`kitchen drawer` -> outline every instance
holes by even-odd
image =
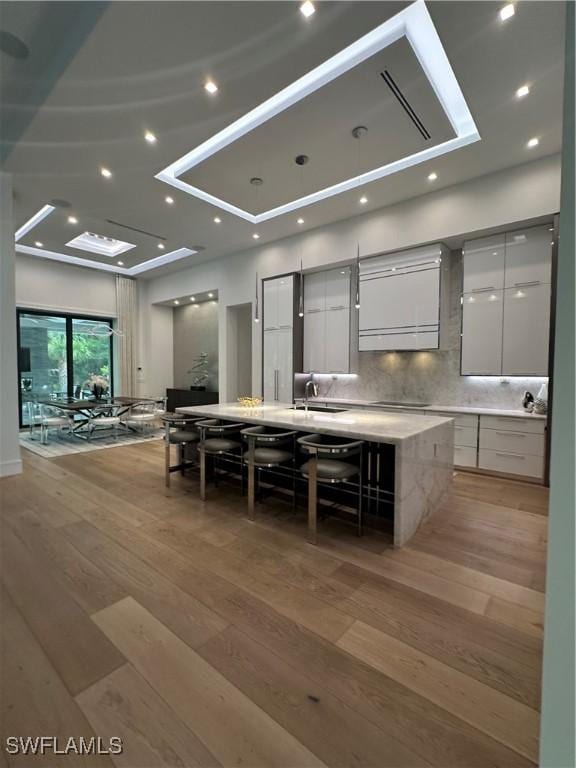
[[[454,445],[454,463],[456,466],[467,467],[477,467],[477,451],[475,447],[469,447]]]
[[[478,431],[476,426],[472,427],[468,426],[460,426],[456,423],[454,427],[454,444],[463,447],[473,447],[476,451],[477,445]]]
[[[456,426],[463,427],[471,427],[477,429],[478,425],[478,416],[474,414],[469,414],[454,412],[427,411],[427,413],[438,416],[453,418]]]
[[[478,467],[487,470],[522,476],[527,476],[542,479],[544,471],[544,458],[541,456],[534,456],[522,453],[518,453],[481,449],[479,453]]]
[[[486,416],[482,415],[480,418],[480,427],[490,429],[540,434],[545,434],[546,419],[534,419],[530,418],[514,417]]]
[[[514,432],[510,430],[480,429],[480,449],[482,449],[527,454],[533,456],[544,456],[545,450],[545,445],[544,436],[539,434],[523,432]]]

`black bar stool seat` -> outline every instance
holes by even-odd
[[[200,438],[199,432],[181,428],[170,432],[169,435],[169,442],[173,444],[186,443],[198,442]]]
[[[353,464],[337,460],[331,460],[317,459],[317,478],[318,482],[341,482],[358,475],[358,466]],[[311,461],[308,461],[300,467],[302,474],[308,478]]]
[[[254,520],[257,479],[256,470],[271,469],[292,462],[292,475],[295,479],[295,442],[296,432],[260,425],[246,428],[242,430],[242,438],[248,442],[248,450],[245,454],[244,460],[248,467],[248,511],[250,519]],[[295,502],[296,489],[294,484],[293,490]]]
[[[180,471],[183,475],[185,470],[195,466],[195,462],[187,459],[186,452],[187,446],[198,443],[200,439],[200,434],[195,425],[199,421],[199,417],[187,417],[181,414],[165,412],[160,417],[165,425],[165,432],[164,436],[165,446],[165,483],[168,488],[170,485],[170,474],[175,471]],[[178,464],[171,466],[170,453],[170,447],[175,444],[178,449]]]
[[[297,439],[302,451],[310,457],[300,468],[302,475],[308,479],[308,542],[315,544],[317,540],[317,516],[318,484],[327,484],[350,483],[354,478],[357,491],[357,527],[359,536],[362,531],[362,459],[363,441],[355,440],[346,440],[340,437],[320,434],[308,434]],[[347,460],[356,456],[360,457],[357,464]]]
[[[239,436],[244,424],[228,422],[218,419],[202,419],[195,424],[200,431],[200,441],[198,445],[198,450],[200,454],[200,497],[203,502],[206,498],[206,490],[207,472],[206,459],[210,456],[213,465],[215,482],[217,478],[215,462],[218,457],[226,457],[233,461],[238,462],[242,486],[243,487],[244,477],[242,457],[243,446]]]

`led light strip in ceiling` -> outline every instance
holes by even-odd
[[[162,255],[153,258],[129,268],[99,262],[69,255],[40,248],[16,244],[15,249],[18,252],[39,257],[71,264],[115,273],[128,276],[134,276],[155,268],[174,262],[198,253],[198,250],[183,247]],[[16,243],[56,209],[53,205],[45,205],[16,231],[15,238]],[[134,247],[132,244],[124,244]]]
[[[417,1],[276,94],[180,158],[156,175],[159,180],[255,224],[271,219],[398,172],[452,151],[479,140],[480,136],[434,25],[423,0]],[[253,130],[402,38],[406,37],[431,85],[457,136],[446,141],[264,212],[255,215],[187,183],[179,177]]]
[[[107,271],[127,276],[135,276],[150,270],[182,259],[199,252],[189,248],[180,248],[166,254],[153,258],[129,268],[99,262],[43,249],[21,245],[16,245],[17,252],[80,266]]]

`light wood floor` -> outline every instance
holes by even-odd
[[[342,522],[322,522],[318,548],[305,543],[304,516],[278,501],[259,507],[257,524],[248,523],[238,491],[221,485],[200,504],[196,479],[174,477],[170,493],[163,486],[161,444],[147,444],[49,460],[25,452],[25,474],[2,480],[3,738],[8,735],[121,736],[125,751],[113,763],[128,768],[240,766],[247,768],[361,767],[520,768],[537,762],[545,562],[547,493],[544,488],[460,473],[455,479],[453,496],[402,551],[392,551],[385,536],[370,532],[361,540]],[[6,757],[0,753],[0,766],[112,766],[111,757]]]

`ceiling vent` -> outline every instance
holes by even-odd
[[[65,244],[69,247],[94,253],[112,258],[136,247],[134,244],[89,232],[85,232]]]
[[[388,70],[384,70],[380,74],[412,122],[423,137],[426,141],[432,137],[403,93],[402,91]]]

